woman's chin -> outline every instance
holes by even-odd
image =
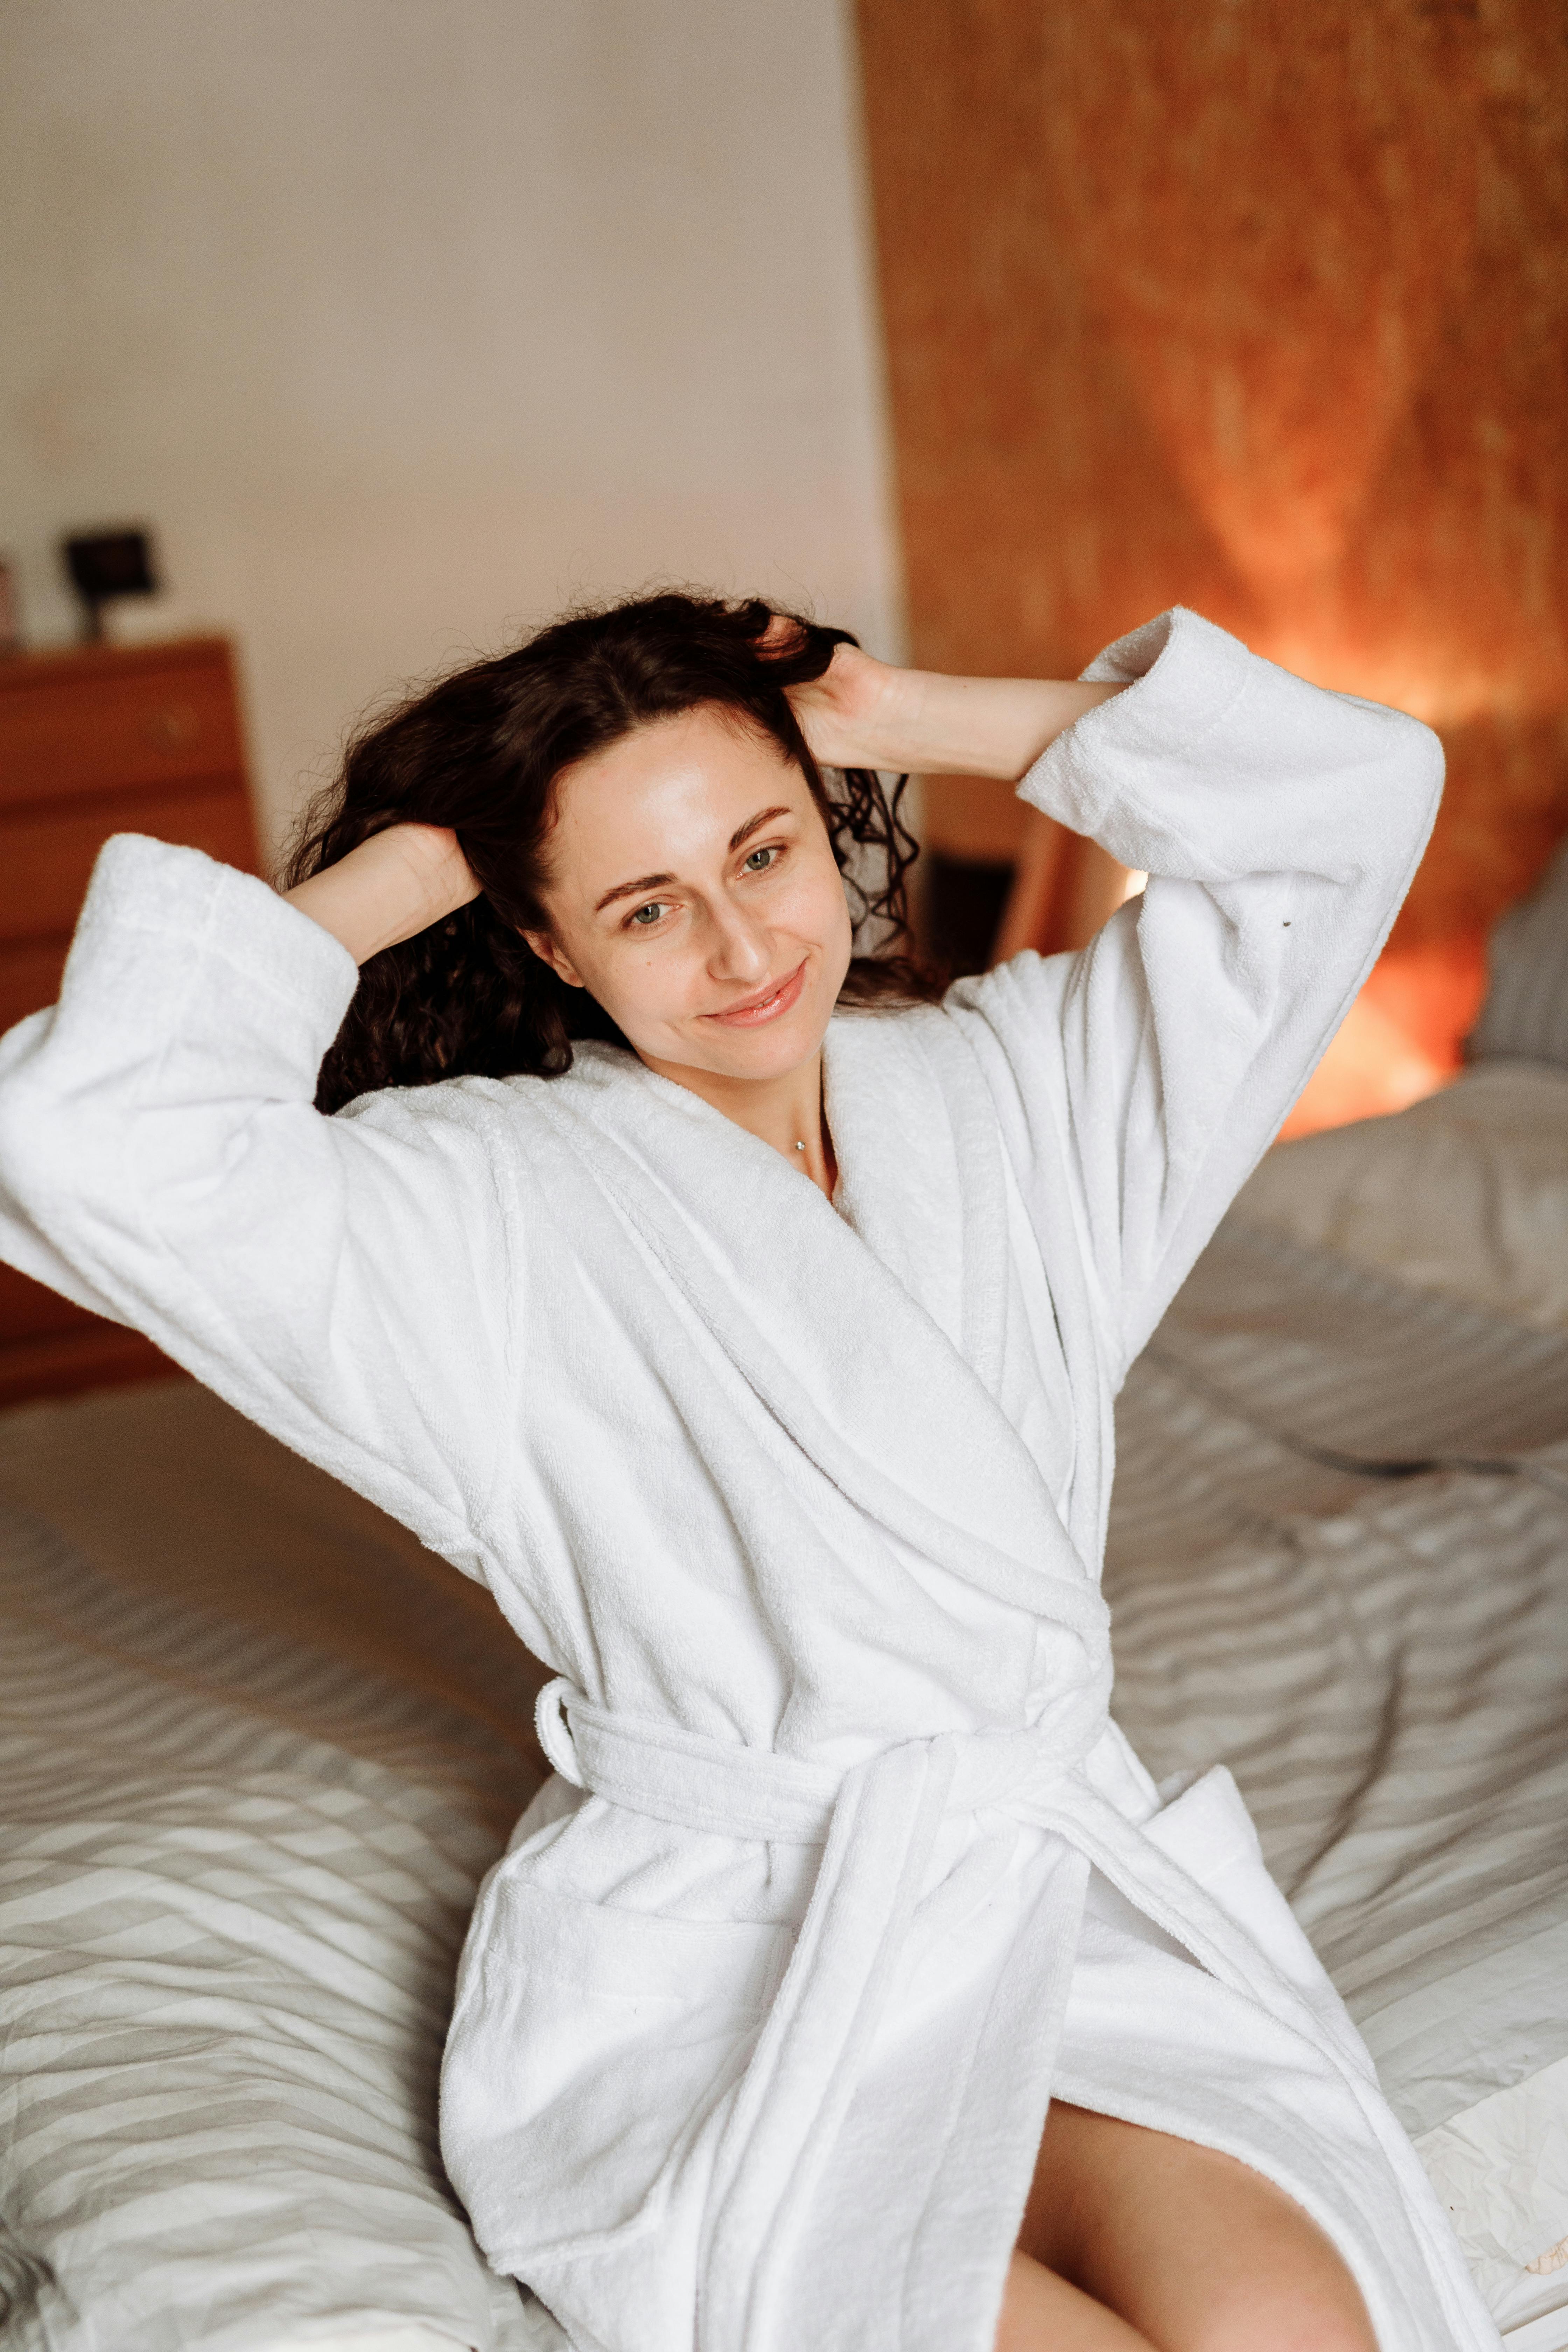
[[[821,1047],[831,1010],[802,1004],[778,1019],[755,1029],[719,1024],[685,1032],[655,1048],[650,1043],[638,1050],[655,1066],[673,1065],[697,1068],[717,1076],[755,1083],[777,1082],[810,1062]]]
[[[701,1041],[703,1066],[719,1074],[755,1082],[783,1079],[810,1061],[819,1049],[827,1025],[825,1018],[817,1018],[802,1008],[761,1030],[721,1030]]]

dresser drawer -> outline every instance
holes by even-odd
[[[58,938],[42,941],[0,942],[0,1035],[24,1017],[58,1002],[60,980],[68,950],[68,939]]]
[[[28,1278],[9,1265],[0,1265],[0,1327],[7,1339],[34,1340],[89,1328],[101,1328],[101,1319],[58,1293]]]
[[[0,1409],[37,1397],[69,1394],[107,1386],[178,1375],[178,1369],[142,1335],[94,1317],[82,1316],[73,1328],[35,1338],[9,1339],[0,1334]]]
[[[204,850],[224,863],[255,872],[258,850],[247,792],[233,662],[226,640],[208,637],[135,649],[98,646],[0,661],[0,1032],[56,1000],[79,906],[100,846],[113,833],[138,833]],[[173,1373],[175,1368],[143,1337],[89,1313],[13,1271],[0,1268],[0,1403]]]
[[[138,833],[199,849],[226,864],[253,871],[256,861],[253,826],[248,805],[237,781],[226,781],[214,787],[124,793],[107,810],[103,803],[68,803],[50,812],[0,814],[0,941],[17,941],[72,930],[98,850],[111,833]]]
[[[165,667],[51,677],[45,664],[30,665],[31,679],[0,694],[0,805],[105,793],[134,792],[171,782],[243,772],[244,762],[229,665],[222,657]]]

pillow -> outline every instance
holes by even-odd
[[[1568,846],[1565,843],[1533,893],[1515,907],[1494,926],[1489,945],[1489,983],[1479,1021],[1468,1044],[1471,1061],[1520,1058],[1568,1066]]]
[[[1542,1329],[1568,1331],[1568,1069],[1520,1060],[1485,1062],[1461,1074],[1448,1087],[1395,1115],[1372,1118],[1279,1146],[1268,1155],[1238,1196],[1232,1214],[1295,1241],[1321,1247],[1391,1277]]]

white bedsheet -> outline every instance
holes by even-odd
[[[540,1775],[530,1736],[532,1662],[493,1639],[488,1598],[197,1388],[180,1381],[0,1416],[0,2208],[10,2229],[8,2352],[246,2352],[416,2327],[412,2352],[458,2345],[516,2352],[534,2340],[515,2286],[489,2273],[442,2177],[435,2142],[436,2077],[457,1953],[477,1883]]]
[[[1325,1245],[1362,1268],[1544,1331],[1568,1332],[1568,1071],[1543,1058],[1480,1060],[1443,1092],[1394,1118],[1368,1121],[1273,1151],[1237,1202],[1237,1215],[1282,1237]],[[1474,2267],[1519,2352],[1556,2352],[1568,2344],[1568,2237],[1521,2269],[1524,2248],[1540,2241],[1568,2205],[1568,2063],[1560,2060],[1489,2095],[1419,2141],[1429,2172],[1456,2211],[1468,2212],[1468,2249]],[[1562,2001],[1568,1956],[1562,1932],[1549,1929],[1447,1980],[1451,2033],[1466,1998],[1497,2025],[1510,2013],[1525,2031]],[[1535,908],[1534,966],[1513,975],[1513,999],[1531,981],[1538,1028],[1546,1034],[1548,997],[1562,977],[1561,929]]]
[[[1479,2282],[1505,2326],[1568,2303],[1568,1076],[1540,1065],[1485,1065],[1412,1111],[1280,1149],[1263,1164],[1130,1382],[1120,1414],[1121,1465],[1106,1576],[1115,1614],[1119,1714],[1152,1767],[1174,1769],[1224,1753],[1244,1788],[1271,1862],[1367,2037],[1392,2099],[1455,2215]],[[1449,1472],[1383,1482],[1352,1475],[1281,1437],[1358,1456],[1526,1454],[1532,1478]],[[1568,2342],[1568,2310],[1557,2333],[1544,2321],[1541,2349]]]

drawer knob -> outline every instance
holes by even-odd
[[[178,703],[166,706],[144,718],[142,730],[144,738],[153,748],[172,753],[179,751],[195,741],[201,732],[199,714],[190,704]]]

